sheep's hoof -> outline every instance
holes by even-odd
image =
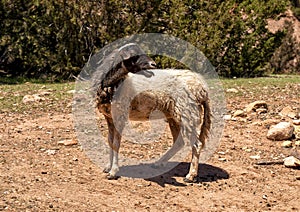
[[[106,178],[109,180],[116,180],[120,177],[119,176],[108,174]]]
[[[196,183],[197,181],[197,177],[187,178],[186,176],[183,180],[184,182],[189,183]]]

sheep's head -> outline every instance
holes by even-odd
[[[152,69],[156,67],[156,63],[148,56],[145,53],[138,45],[134,43],[130,43],[130,44],[125,45],[118,50],[120,55],[121,56],[123,60],[122,62],[125,67],[128,71],[128,72],[135,73],[139,72],[139,71],[148,69]]]

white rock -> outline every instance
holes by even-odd
[[[73,94],[77,91],[73,90],[70,90],[66,92],[69,94]]]
[[[296,167],[300,167],[300,160],[294,157],[295,156],[292,156],[288,157],[284,159],[284,165],[287,167],[294,167],[292,168]]]
[[[293,124],[296,125],[300,125],[300,120],[293,120]]]
[[[267,103],[264,101],[257,101],[253,102],[248,105],[247,105],[245,109],[247,113],[249,113],[255,111],[260,108],[262,108],[266,110],[268,109]]]
[[[267,134],[267,138],[271,140],[275,140],[277,141],[290,139],[292,137],[294,130],[294,126],[290,124],[292,123],[286,122],[280,122],[279,124],[271,126]]]
[[[224,115],[223,119],[226,120],[231,120],[231,115]]]
[[[77,145],[78,144],[76,140],[74,139],[66,139],[68,140],[64,140],[58,141],[58,145],[63,145],[68,146]]]
[[[295,146],[298,146],[299,148],[300,144],[300,140],[296,140],[298,141],[295,141]]]
[[[237,89],[233,88],[230,88],[225,91],[228,93],[238,93],[239,91]]]
[[[256,159],[256,160],[260,159],[260,155],[254,155],[249,157],[252,159]]]
[[[45,153],[47,153],[49,155],[54,155],[56,152],[56,150],[54,150],[48,149],[50,150],[46,150]]]
[[[284,141],[281,145],[282,147],[287,148],[291,148],[293,145],[292,141]]]
[[[24,104],[43,101],[46,99],[44,97],[40,97],[38,94],[34,94],[32,95],[25,95],[22,100],[22,101]]]

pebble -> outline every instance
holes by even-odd
[[[236,117],[246,117],[247,115],[244,110],[238,110],[234,112],[233,116]]]
[[[254,155],[249,157],[252,159],[256,159],[256,160],[260,159],[260,155]]]
[[[231,120],[231,115],[224,115],[223,119],[226,120]]]
[[[45,153],[47,153],[49,155],[54,155],[56,152],[56,150],[54,150],[48,149],[50,150],[46,150]]]
[[[267,138],[271,140],[275,140],[277,141],[290,139],[292,136],[294,131],[294,127],[291,123],[287,122],[281,122],[276,125],[271,126],[267,133]]]
[[[249,113],[253,111],[255,111],[260,108],[266,109],[267,110],[268,108],[267,103],[264,101],[257,101],[253,102],[247,105],[245,109],[246,112]]]
[[[68,140],[64,140],[58,141],[58,145],[62,145],[69,146],[76,145],[79,143],[74,139],[66,139]]]
[[[239,91],[237,89],[233,88],[230,88],[225,91],[228,93],[238,93]]]
[[[291,148],[293,145],[292,141],[284,141],[281,145],[282,147],[287,148]]]
[[[284,159],[284,165],[287,167],[295,168],[296,167],[300,167],[300,160],[294,157],[295,156],[291,156]]]
[[[290,106],[287,106],[283,108],[279,114],[280,116],[284,117],[288,117],[293,119],[296,118],[297,115]]]

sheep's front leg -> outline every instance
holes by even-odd
[[[114,141],[111,149],[112,153],[112,164],[111,168],[107,177],[109,179],[117,179],[118,177],[116,175],[119,170],[118,159],[119,148],[120,148],[121,135],[114,127]]]
[[[195,182],[198,175],[199,158],[201,149],[202,149],[202,143],[198,140],[196,141],[192,147],[192,158],[190,166],[189,172],[184,179],[185,182]]]
[[[116,179],[116,173],[117,173],[119,169],[118,162],[118,153],[120,145],[121,136],[120,134],[115,127],[112,119],[108,117],[105,117],[108,125],[108,134],[109,154],[109,161],[103,171],[106,173],[109,173],[107,177],[109,179]]]

